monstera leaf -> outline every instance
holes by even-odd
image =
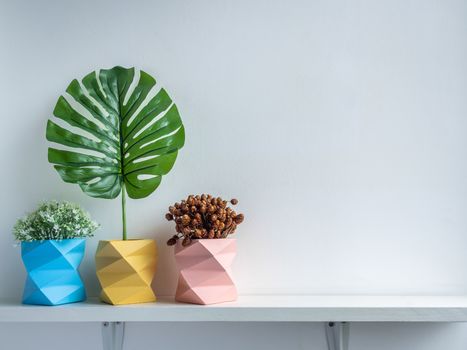
[[[54,116],[65,123],[63,127],[51,120],[48,121],[46,135],[48,140],[72,149],[63,149],[49,148],[48,157],[64,181],[78,184],[85,193],[93,197],[113,199],[119,195],[123,183],[130,198],[142,198],[147,196],[157,188],[161,181],[162,176],[168,173],[174,164],[178,150],[184,145],[184,129],[176,106],[163,88],[157,88],[155,79],[143,71],[115,67],[111,69],[92,72],[79,81],[75,79],[71,82],[66,90],[66,95],[60,96],[54,110]]]
[[[48,158],[65,182],[78,184],[85,193],[93,197],[112,199],[116,197],[122,192],[124,199],[125,189],[130,198],[143,198],[152,193],[161,183],[162,176],[168,173],[174,165],[178,151],[184,144],[184,128],[176,106],[165,90],[157,85],[155,79],[145,72],[131,68],[115,67],[107,70],[97,70],[85,76],[81,81],[73,80],[66,90],[66,94],[59,97],[54,110],[54,120],[48,120],[46,136],[49,141],[62,145],[58,148],[50,147],[48,151]]]

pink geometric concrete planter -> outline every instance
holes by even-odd
[[[189,246],[183,247],[179,240],[175,246],[175,256],[179,271],[179,277],[175,301],[205,305],[237,300],[237,291],[231,275],[231,266],[236,254],[236,239],[200,239],[198,240],[193,240]]]

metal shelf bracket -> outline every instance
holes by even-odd
[[[123,350],[124,333],[125,323],[123,322],[102,322],[102,328],[103,350]]]
[[[346,322],[329,322],[325,324],[326,337],[328,346],[328,350],[348,350],[349,348],[350,325]]]

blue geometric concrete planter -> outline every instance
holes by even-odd
[[[24,289],[23,298],[23,304],[57,305],[82,301],[86,299],[85,289],[78,271],[78,268],[84,256],[85,246],[85,239],[77,239],[52,240],[25,242],[21,242],[21,252],[23,262],[27,271],[27,277]]]

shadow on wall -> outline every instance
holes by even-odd
[[[156,274],[152,284],[153,289],[157,296],[162,296],[175,295],[176,286],[177,284],[178,274],[174,254],[174,247],[167,246],[166,242],[174,233],[173,229],[161,226],[156,226],[151,232],[147,232],[144,236],[150,237],[156,240],[158,251],[158,262]]]

